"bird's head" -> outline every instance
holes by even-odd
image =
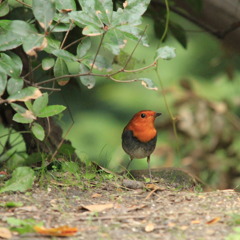
[[[133,135],[136,137],[140,140],[144,142],[151,140],[152,138],[156,136],[157,132],[154,126],[154,122],[156,118],[157,117],[161,115],[161,113],[158,113],[154,111],[148,110],[144,110],[135,114],[128,124],[125,129],[133,131]]]

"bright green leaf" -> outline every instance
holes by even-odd
[[[48,95],[49,94],[45,93],[43,95],[35,100],[33,104],[33,111],[36,116],[38,116],[39,113],[47,106],[48,102]]]
[[[33,184],[35,176],[34,171],[29,167],[18,167],[13,171],[12,176],[8,181],[6,181],[4,186],[0,189],[0,193],[10,191],[19,191],[23,192],[31,188]]]
[[[59,58],[61,58],[66,61],[77,61],[78,59],[71,53],[67,51],[62,49],[57,49],[59,50],[55,50],[51,53],[54,55],[58,57]]]
[[[66,107],[61,105],[49,105],[51,106],[46,106],[38,115],[38,117],[42,118],[49,117],[56,115],[60,113],[66,109]]]
[[[13,120],[16,122],[25,124],[32,123],[34,119],[33,118],[29,118],[25,117],[21,114],[20,113],[16,113],[15,115],[14,113]]]
[[[14,110],[15,111],[21,114],[25,113],[27,110],[27,109],[18,104],[12,103],[10,104],[11,106]]]
[[[43,70],[47,71],[47,70],[51,69],[54,65],[55,63],[55,59],[53,58],[44,58],[42,61],[42,66]]]
[[[79,44],[77,48],[77,55],[79,59],[80,57],[80,59],[85,56],[91,47],[91,39],[88,37],[86,38],[80,43]]]
[[[66,162],[62,162],[61,167],[62,171],[65,172],[74,173],[72,174],[76,173],[79,173],[80,169],[79,165],[75,162],[71,161],[64,161]]]
[[[33,13],[35,17],[38,21],[41,27],[46,31],[47,31],[47,29],[51,24],[54,17],[55,11],[55,2],[52,0],[33,0],[32,5]]]
[[[24,82],[22,78],[11,78],[8,80],[7,87],[7,91],[9,95],[12,95],[16,93],[22,89],[23,87]]]
[[[0,71],[0,96],[3,94],[6,88],[7,84],[7,75],[5,73],[1,73]]]
[[[112,69],[112,65],[110,61],[108,59],[101,55],[98,55],[95,60],[93,68],[96,69],[100,70],[100,71],[104,69],[104,70],[111,71]],[[91,67],[93,63],[94,57],[91,57],[91,59],[87,58],[82,61],[82,63],[83,63],[88,66]]]
[[[38,88],[32,87],[26,87],[28,88],[24,88],[16,93],[12,95],[11,95],[7,98],[8,102],[22,101],[23,102],[27,101],[31,99],[36,99],[41,96],[42,96],[42,94]]]
[[[112,0],[103,0],[105,1],[99,0],[95,0],[95,13],[101,20],[105,25],[110,25],[112,20],[113,4]]]
[[[103,34],[104,32],[105,31],[101,28],[97,27],[93,25],[88,25],[83,29],[82,33],[83,35],[92,36],[98,36]]]
[[[0,3],[0,17],[2,17],[8,14],[9,12],[9,8],[8,1],[4,1]]]
[[[157,92],[158,89],[154,84],[152,80],[147,78],[140,78],[137,80],[141,81],[141,84],[148,89],[152,90],[156,90]]]
[[[88,89],[90,89],[94,87],[96,81],[94,76],[88,75],[84,75],[86,76],[80,76],[80,80],[83,85],[87,86]],[[84,64],[80,64],[80,73],[88,73],[89,71],[89,70]]]
[[[76,4],[74,0],[55,0],[56,8],[56,9],[60,11],[63,10],[76,10]]]
[[[26,100],[25,104],[28,109],[28,110],[33,111],[33,106],[31,100],[27,101]]]
[[[41,141],[43,141],[45,137],[45,132],[42,126],[39,124],[35,122],[36,123],[33,123],[31,130],[34,136]]]
[[[170,47],[166,46],[158,49],[157,48],[156,59],[156,60],[160,58],[164,60],[170,60],[176,57],[176,55],[175,48]]]
[[[47,45],[47,39],[44,35],[40,34],[32,34],[23,40],[23,48],[26,53],[30,56],[37,56],[36,52],[38,51],[42,51]]]
[[[63,75],[68,75],[69,73],[66,63],[62,58],[57,58],[57,59],[54,66],[54,76],[56,77],[65,76]],[[70,78],[69,77],[67,78],[63,78],[58,80],[59,82],[63,81],[61,82],[68,82]]]
[[[15,207],[19,207],[23,206],[23,203],[22,202],[18,202],[8,201],[10,202],[0,203],[1,208],[2,207],[9,207],[7,208]]]
[[[4,53],[1,53],[0,56],[0,72],[4,73],[12,77],[19,77],[21,73],[22,69],[22,62],[20,58],[15,54],[13,53],[9,53],[8,55]]]

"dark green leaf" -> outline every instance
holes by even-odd
[[[22,40],[29,35],[37,32],[30,24],[24,21],[14,20],[15,21],[5,20],[0,20],[0,51],[3,51],[15,48],[18,46],[22,44]]]
[[[74,0],[55,0],[56,8],[56,9],[60,11],[63,10],[76,10],[76,4]]]
[[[182,46],[186,49],[187,47],[187,39],[185,30],[178,24],[174,23],[172,23],[169,25],[170,31],[171,31],[173,35]]]
[[[55,2],[52,0],[33,0],[32,5],[33,13],[35,17],[38,21],[41,27],[46,31],[47,29],[51,24],[54,17],[55,11]]]
[[[91,47],[91,39],[89,37],[85,38],[81,43],[80,42],[77,48],[77,55],[79,59],[80,59],[85,56]]]
[[[1,53],[0,56],[0,72],[4,73],[12,77],[19,77],[21,73],[22,69],[22,63],[21,59],[17,55],[13,53],[9,53],[9,55],[5,54],[6,53]]]
[[[0,72],[0,96],[3,94],[6,88],[7,84],[7,75],[4,73]]]
[[[36,52],[38,51],[42,51],[47,45],[47,40],[44,35],[40,34],[32,34],[23,40],[23,48],[26,53],[30,56],[36,56]]]
[[[164,60],[170,60],[176,57],[175,48],[170,47],[167,46],[157,49],[156,58],[156,60],[160,58]]]
[[[23,192],[27,190],[32,187],[34,181],[35,175],[33,170],[29,167],[18,167],[13,171],[11,179],[10,179],[4,183],[6,184],[0,189],[0,193],[8,191],[19,191]]]
[[[23,114],[18,113],[14,114],[13,119],[15,122],[21,123],[25,124],[32,123],[34,119],[32,117],[28,118],[24,116],[22,116],[26,113],[30,112],[31,111],[27,111]]]
[[[63,75],[68,75],[69,73],[67,66],[65,62],[62,58],[57,58],[57,59],[54,66],[54,76],[56,77],[65,76]],[[63,81],[61,82],[68,82],[70,78],[69,77],[67,78],[63,78],[58,80],[59,82]]]
[[[7,98],[8,102],[21,101],[25,102],[26,101],[27,101],[31,99],[35,99],[41,96],[42,94],[38,88],[32,87],[26,87],[28,88],[24,88],[16,93],[12,95]]]
[[[8,14],[9,12],[9,8],[8,1],[4,1],[0,3],[0,17],[2,17]]]
[[[42,61],[42,66],[43,70],[47,71],[48,70],[52,68],[54,66],[55,60],[54,58],[44,58]]]
[[[18,104],[12,103],[10,104],[11,106],[14,110],[15,111],[18,113],[23,114],[27,111],[27,109]]]
[[[59,149],[58,153],[70,156],[70,155],[74,154],[75,150],[75,149],[71,144],[67,143],[63,143]]]
[[[80,80],[83,85],[87,86],[88,89],[90,89],[94,87],[95,83],[96,82],[95,77],[88,75],[84,76],[80,76]],[[89,71],[89,70],[84,64],[80,64],[80,73],[88,73]]]
[[[35,100],[33,104],[33,111],[36,116],[38,116],[39,113],[47,106],[48,102],[48,95],[49,94],[45,93],[43,95]]]
[[[62,49],[57,49],[59,50],[55,50],[51,53],[53,54],[59,58],[60,58],[66,61],[76,61],[78,60],[77,57],[74,56],[74,55],[67,51]]]
[[[35,122],[36,123],[33,123],[31,130],[34,136],[41,141],[43,141],[45,137],[45,132],[42,126],[39,124]]]
[[[52,106],[47,106],[41,111],[42,112],[38,114],[38,117],[42,118],[46,117],[50,117],[56,115],[60,113],[66,109],[66,107],[61,105],[50,105]]]
[[[71,161],[70,162],[64,161],[66,162],[62,162],[61,167],[63,172],[67,172],[75,174],[73,173],[79,173],[80,169],[79,165],[75,162]]]
[[[10,202],[0,203],[0,206],[5,207],[11,208],[14,207],[19,207],[23,206],[23,203],[22,202],[18,202],[8,201]]]
[[[152,90],[156,90],[157,92],[158,89],[154,84],[152,80],[147,78],[140,78],[137,80],[142,81],[142,85],[148,89]]]
[[[7,87],[7,91],[9,95],[12,95],[16,93],[22,89],[23,87],[24,82],[22,78],[11,78],[8,80]]]

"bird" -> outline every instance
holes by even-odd
[[[125,152],[130,156],[130,160],[126,168],[128,168],[133,159],[147,158],[148,168],[150,180],[152,183],[152,176],[150,166],[150,157],[156,146],[157,138],[157,131],[154,125],[154,120],[163,113],[158,113],[154,111],[148,110],[143,110],[136,113],[128,123],[125,127],[122,133],[122,147]]]

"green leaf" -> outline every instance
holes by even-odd
[[[35,176],[34,171],[29,167],[18,167],[13,171],[11,179],[10,179],[4,183],[6,184],[0,189],[0,193],[6,192],[9,191],[18,191],[23,192],[31,188],[33,184]]]
[[[187,47],[187,39],[185,30],[178,24],[171,22],[170,27],[169,25],[170,30],[173,35],[177,40],[183,47],[184,48],[186,49]]]
[[[4,73],[12,77],[19,77],[21,73],[22,69],[22,63],[21,59],[17,55],[13,53],[9,53],[8,55],[4,53],[1,53],[0,56],[0,72]]]
[[[27,109],[18,104],[12,103],[10,104],[13,109],[17,112],[21,114],[26,112],[27,110]]]
[[[148,89],[152,90],[156,90],[157,92],[158,89],[154,84],[152,80],[147,78],[140,78],[137,80],[142,81],[141,84]]]
[[[98,36],[103,34],[104,32],[105,31],[101,28],[97,27],[93,25],[88,25],[83,29],[82,33],[83,35],[92,36]]]
[[[14,113],[13,120],[16,122],[25,124],[32,123],[34,119],[33,118],[29,118],[25,117],[21,114],[20,113],[16,113],[15,115]]]
[[[89,37],[85,38],[81,43],[80,42],[77,48],[77,55],[79,59],[80,59],[85,56],[91,47],[91,39]]]
[[[56,115],[60,113],[66,109],[66,107],[61,105],[49,105],[51,106],[46,106],[38,115],[38,117],[42,118],[49,117]]]
[[[112,20],[113,4],[112,0],[103,0],[105,1],[99,0],[95,0],[95,13],[101,20],[105,25],[110,25]]]
[[[7,91],[9,95],[12,95],[16,93],[22,89],[23,87],[24,82],[22,78],[11,78],[8,80],[7,87]]]
[[[71,53],[67,51],[62,49],[57,49],[59,50],[55,50],[51,53],[54,55],[58,57],[59,58],[61,58],[66,61],[76,61],[78,60],[77,57],[76,57]]]
[[[67,66],[65,62],[62,58],[57,58],[57,59],[54,66],[54,76],[56,77],[65,76],[63,75],[68,75],[69,73]],[[64,78],[57,80],[59,81],[68,82],[70,78],[68,77],[69,78]]]
[[[10,202],[0,203],[1,208],[2,207],[6,207],[10,208],[15,207],[19,207],[23,206],[23,203],[22,202],[18,202],[8,201]]]
[[[2,17],[8,14],[9,12],[9,8],[8,1],[4,1],[0,3],[0,17]]]
[[[70,162],[66,161],[67,162],[62,162],[61,167],[61,168],[63,172],[67,172],[75,174],[75,173],[79,173],[80,169],[79,165],[75,162],[71,161]]]
[[[32,7],[33,13],[35,17],[38,21],[41,27],[46,31],[51,24],[55,14],[55,4],[54,0],[33,0],[32,3]]]
[[[45,93],[43,95],[35,100],[33,104],[33,111],[36,116],[38,116],[39,113],[47,106],[48,102],[48,95],[49,94]]]
[[[54,65],[55,63],[55,59],[53,58],[44,58],[42,61],[42,66],[43,70],[47,71],[47,70],[51,69]]]
[[[55,0],[56,8],[56,9],[60,11],[63,10],[76,10],[76,4],[74,0]]]
[[[111,71],[112,69],[112,65],[110,61],[108,59],[101,55],[98,55],[95,60],[93,68],[96,69],[100,70],[100,71],[104,69],[108,71]],[[87,58],[82,61],[82,63],[83,63],[89,67],[91,67],[93,63],[94,59],[94,57],[91,57],[91,59]]]
[[[22,44],[22,40],[29,35],[37,32],[35,28],[31,25],[28,23],[24,21],[16,20],[11,21],[9,20],[0,20],[0,51],[4,51],[15,48],[20,45]]]
[[[80,76],[79,78],[82,84],[86,86],[87,86],[88,89],[90,89],[94,87],[95,83],[96,82],[95,77],[88,75],[84,76]],[[84,64],[80,64],[80,73],[88,73],[89,71],[89,70]]]
[[[50,54],[55,50],[60,48],[60,46],[61,42],[48,36],[47,39],[48,44],[46,48],[44,48],[44,51]]]
[[[91,25],[96,27],[94,28],[99,28],[103,27],[103,25],[99,20],[95,14],[95,12],[93,10],[94,2],[93,0],[93,5],[91,6],[89,11],[86,12],[82,11],[74,11],[69,13],[69,17],[73,20],[75,24],[82,28],[87,25]],[[86,3],[90,3],[92,1],[85,1]]]
[[[32,126],[31,130],[34,136],[41,141],[43,141],[45,137],[45,132],[42,126],[39,124],[35,122]]]
[[[118,55],[119,54],[121,49],[124,48],[127,42],[127,41],[123,33],[119,31],[109,31],[105,36],[105,40],[103,44],[105,48],[109,49],[114,55]]]
[[[23,40],[23,48],[26,53],[30,56],[37,56],[36,52],[38,51],[42,51],[47,45],[47,39],[44,35],[40,34],[32,34]]]
[[[12,95],[11,95],[7,98],[8,102],[22,101],[23,102],[27,101],[31,99],[36,99],[42,95],[42,94],[38,88],[32,87],[28,87],[26,88],[25,88]]]
[[[7,84],[7,75],[5,73],[1,73],[0,71],[0,96],[2,96],[6,88]]]
[[[156,60],[160,58],[164,60],[170,60],[176,57],[175,48],[170,47],[166,46],[158,49],[157,50],[155,61]]]

